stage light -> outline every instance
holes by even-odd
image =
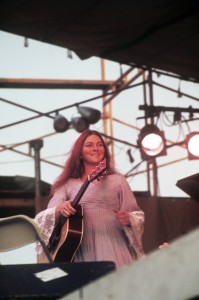
[[[27,37],[25,37],[24,40],[24,47],[28,47],[29,45],[29,41]]]
[[[155,125],[151,124],[147,124],[146,126],[142,128],[137,142],[141,154],[141,158],[145,160],[156,157],[166,155],[166,141],[164,136],[164,132],[159,130],[159,128]]]
[[[70,122],[62,115],[61,115],[57,112],[55,117],[54,120],[54,124],[53,124],[55,131],[60,132],[60,133],[64,132],[69,128],[70,124]]]
[[[72,51],[68,49],[67,50],[67,58],[72,59],[73,58]]]
[[[89,107],[83,106],[78,106],[77,109],[79,113],[80,113],[83,118],[88,119],[86,120],[90,123],[88,124],[93,124],[97,123],[100,119],[101,117],[101,113],[100,111]]]
[[[195,159],[199,159],[199,132],[193,132],[188,135],[187,134],[186,140],[188,155],[188,159],[191,160]]]
[[[82,117],[74,117],[71,119],[71,123],[75,130],[81,133],[82,132],[87,129],[89,128],[89,123],[87,119]]]

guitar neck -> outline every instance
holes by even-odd
[[[78,204],[87,188],[90,183],[90,182],[87,178],[86,180],[81,187],[74,199],[71,204],[74,208],[75,208],[77,204]]]

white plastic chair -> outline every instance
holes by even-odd
[[[44,252],[47,258],[47,262],[52,263],[53,261],[51,256],[46,246],[41,237],[40,231],[37,225],[34,220],[29,217],[25,215],[14,215],[16,216],[12,216],[4,218],[0,218],[0,252],[4,252],[17,249],[18,248],[31,244],[37,241],[41,243]]]

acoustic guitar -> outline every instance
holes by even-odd
[[[54,262],[69,262],[73,261],[75,254],[81,243],[83,235],[83,207],[79,203],[79,202],[90,183],[102,176],[106,173],[107,169],[106,163],[106,159],[103,159],[100,163],[92,172],[87,178],[81,187],[71,204],[76,210],[75,214],[68,217],[61,216],[58,221],[53,231],[49,241],[48,248]]]

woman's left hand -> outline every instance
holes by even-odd
[[[130,225],[130,220],[129,213],[125,211],[119,210],[114,210],[116,217],[117,221],[123,225]]]

